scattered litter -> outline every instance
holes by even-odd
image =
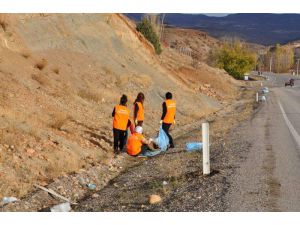
[[[261,90],[262,93],[265,94],[269,93],[269,91],[268,87],[263,87]]]
[[[265,96],[264,95],[260,97],[260,100],[264,102],[268,99],[266,99],[266,96]]]
[[[269,93],[269,91],[268,87],[264,87],[263,90],[265,93]]]
[[[3,197],[2,202],[2,204],[6,204],[18,201],[18,199],[14,197]]]
[[[188,151],[192,151],[201,150],[203,146],[203,143],[199,142],[190,142],[192,143],[187,143],[186,146],[186,150]]]
[[[39,185],[35,184],[34,186],[41,189],[42,190],[43,190],[63,200],[73,204],[77,204],[78,203],[73,203],[68,199],[61,195],[50,189],[48,189]]]
[[[51,212],[67,212],[71,211],[71,207],[69,202],[67,202],[65,203],[59,204],[52,207],[50,209]]]
[[[97,185],[89,183],[86,185],[89,189],[93,190],[97,187],[95,186]]]
[[[165,186],[169,183],[167,181],[163,181],[163,185]]]
[[[149,203],[152,204],[156,204],[160,202],[161,202],[161,197],[158,195],[153,194],[155,195],[150,195],[149,198]]]

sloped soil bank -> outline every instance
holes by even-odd
[[[236,102],[215,113],[205,117],[202,121],[198,121],[185,127],[178,131],[179,127],[175,127],[176,139],[176,148],[168,151],[164,154],[151,158],[137,158],[129,157],[125,153],[103,164],[93,164],[89,167],[71,174],[67,174],[54,180],[47,188],[51,189],[77,203],[76,205],[72,205],[72,211],[223,211],[224,207],[223,197],[229,185],[227,179],[234,171],[234,160],[242,160],[249,143],[240,141],[239,135],[235,131],[238,127],[240,122],[250,117],[254,108],[255,91],[251,88],[244,87]],[[0,211],[49,211],[49,207],[64,202],[42,190],[37,189],[17,202],[8,204],[0,207]],[[210,122],[211,158],[211,175],[206,177],[202,175],[202,152],[185,152],[184,147],[186,142],[195,141],[201,141],[201,123],[205,120]],[[152,205],[148,203],[150,194],[159,194],[163,200],[159,203]],[[87,187],[88,184],[96,184],[96,188],[92,190]]]

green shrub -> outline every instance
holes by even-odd
[[[232,76],[236,79],[242,79],[244,78],[244,74],[252,70],[254,67],[256,63],[256,58],[255,54],[250,51],[245,45],[238,41],[234,41],[236,42],[230,43],[226,42],[217,50],[213,53],[215,55],[212,57],[215,61],[216,62],[214,64],[218,67],[223,69]]]
[[[155,49],[156,53],[156,54],[160,54],[162,51],[159,39],[152,26],[150,21],[148,19],[144,18],[141,22],[137,24],[137,31],[138,31],[143,34],[144,37],[150,42],[151,42]]]

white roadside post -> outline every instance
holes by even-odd
[[[258,98],[258,91],[256,94],[256,101],[257,103],[259,99]]]
[[[208,122],[204,122],[203,124],[202,122],[202,132],[203,150],[203,155],[202,159],[203,163],[203,174],[205,175],[209,175],[210,173],[210,164],[209,147],[209,124]]]

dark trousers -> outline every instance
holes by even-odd
[[[169,138],[170,148],[174,148],[174,144],[172,136],[169,134],[169,130],[172,124],[164,123],[162,125],[162,129],[164,130],[168,137]]]
[[[126,140],[127,136],[126,134],[127,132],[122,130],[116,129],[114,127],[113,131],[114,141],[114,149],[115,153],[119,153],[118,152],[123,150],[125,143],[126,145]]]

